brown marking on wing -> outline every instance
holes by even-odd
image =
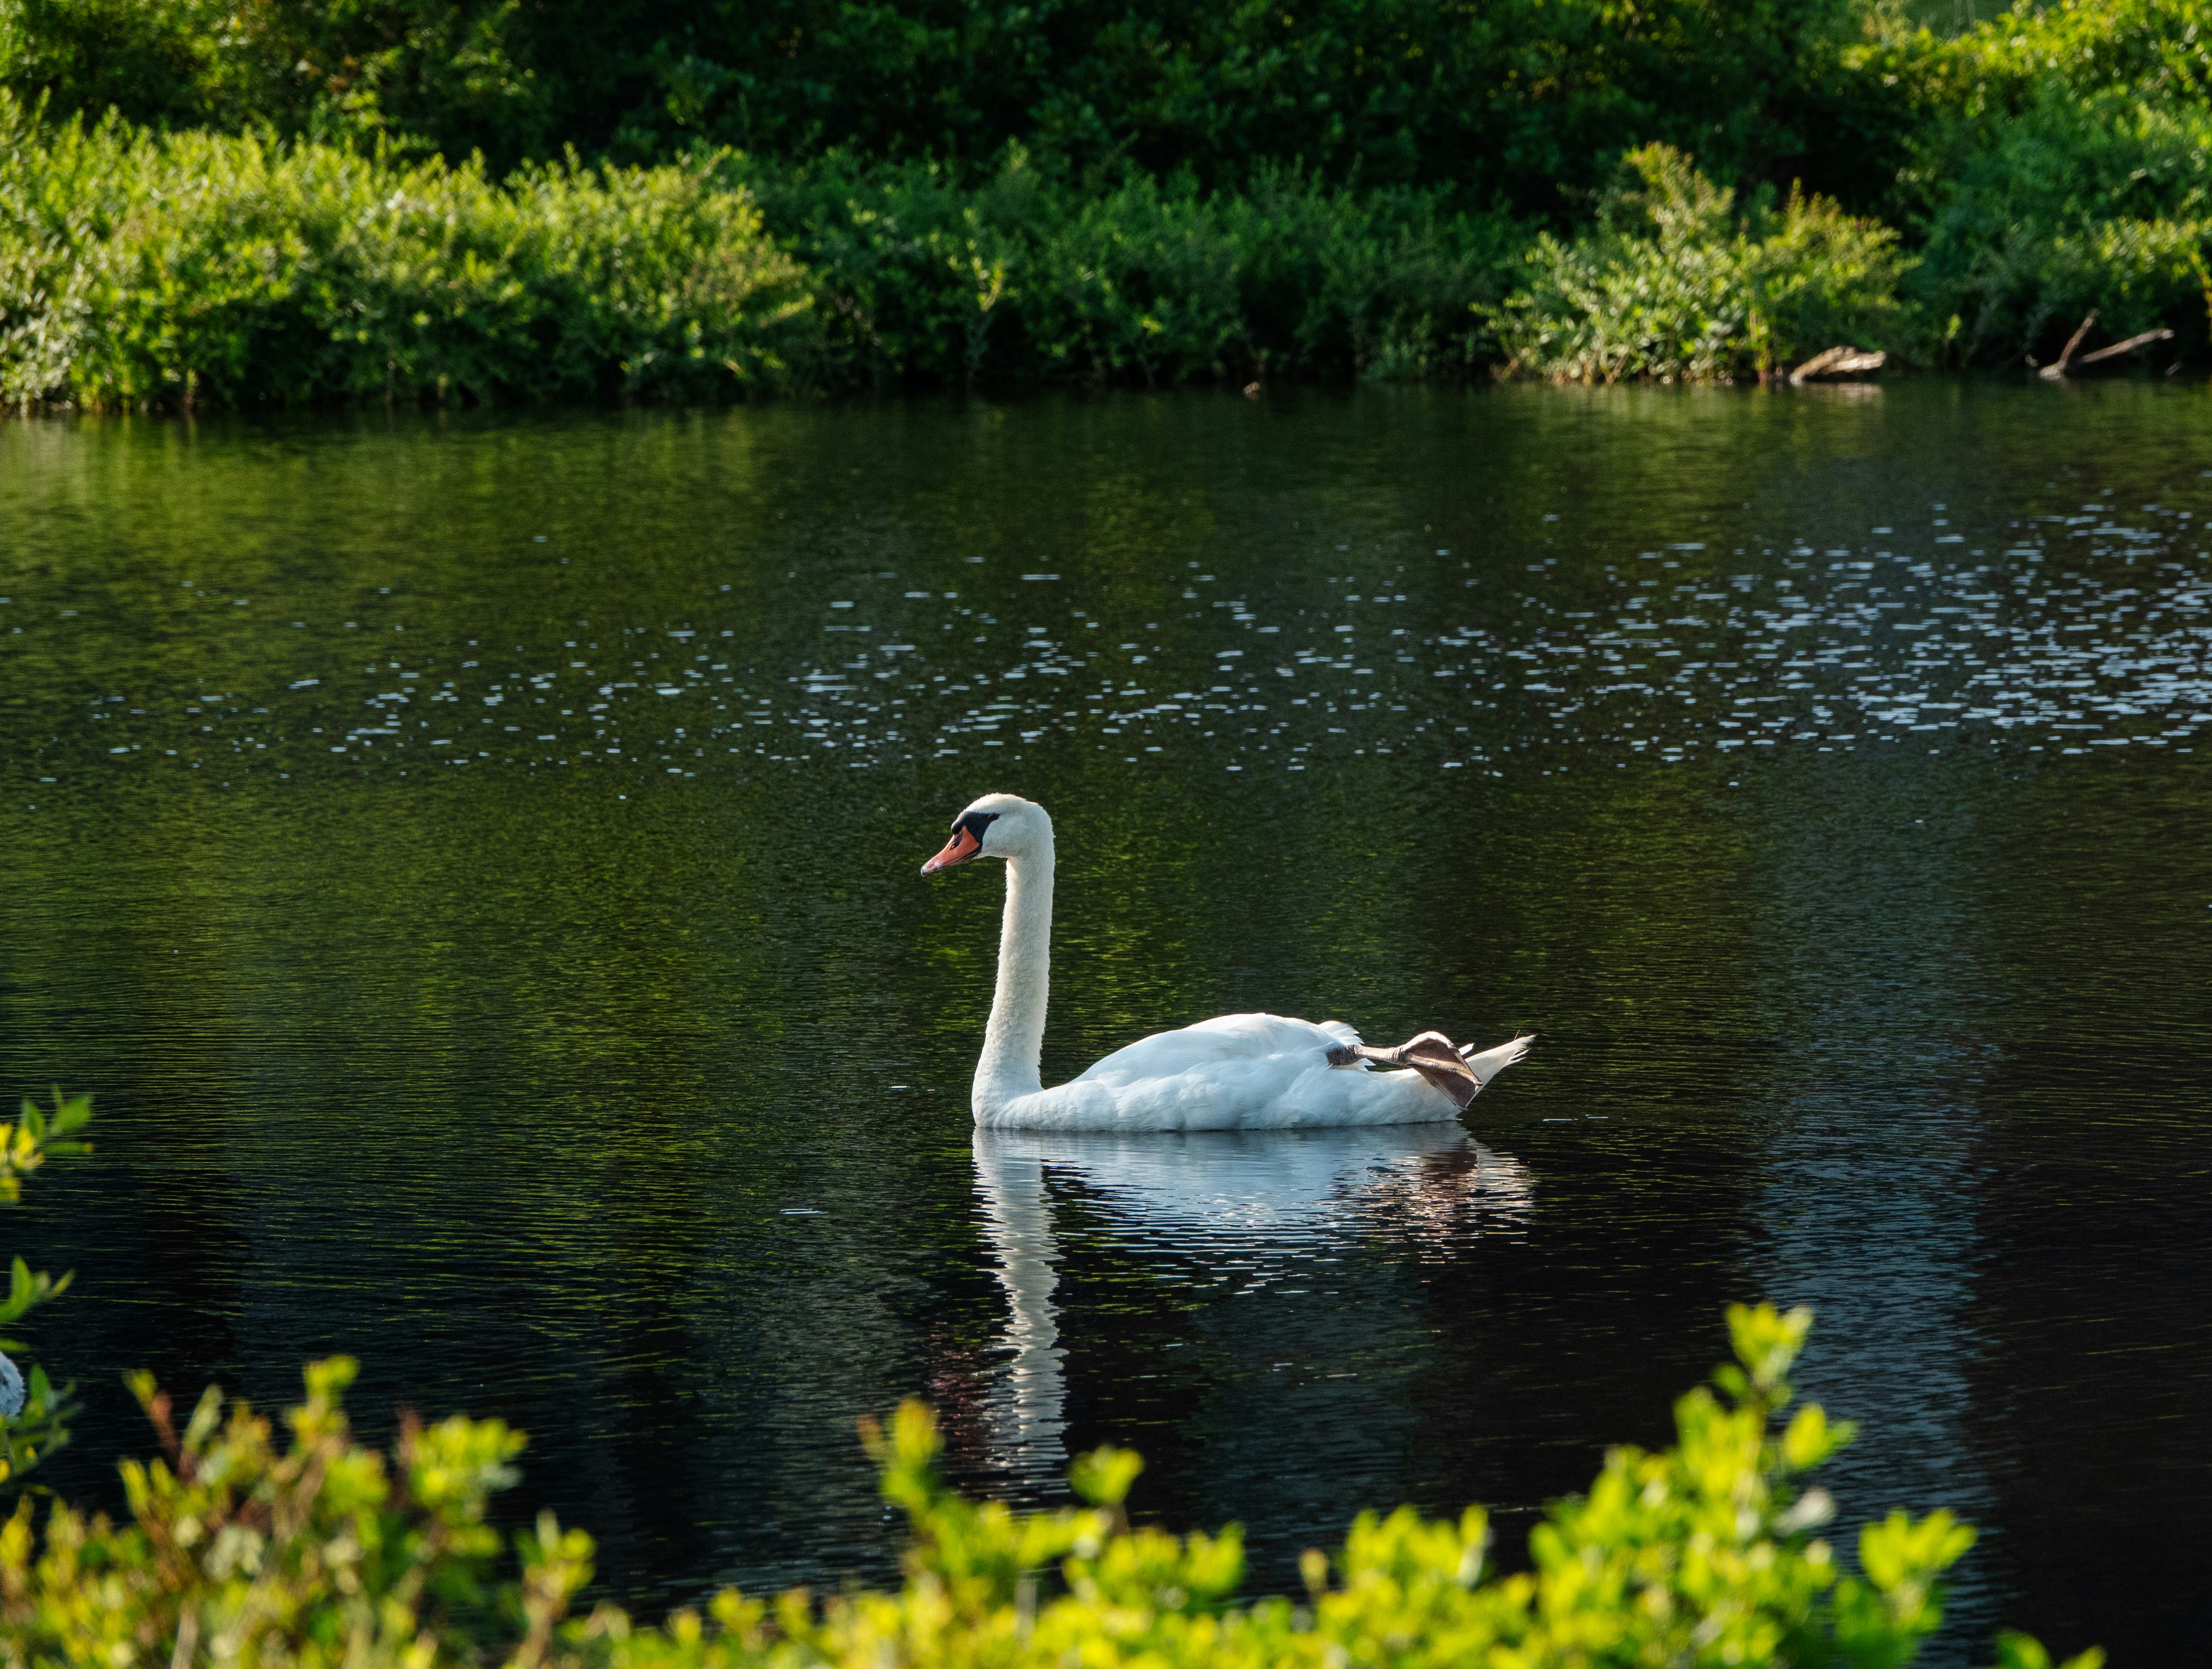
[[[1419,1073],[1425,1081],[1451,1097],[1456,1108],[1464,1110],[1481,1088],[1480,1082],[1449,1039],[1437,1032],[1429,1030],[1394,1048],[1378,1048],[1368,1046],[1338,1046],[1328,1050],[1326,1057],[1332,1065],[1351,1065],[1364,1059],[1390,1068],[1408,1068]]]

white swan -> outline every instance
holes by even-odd
[[[1344,1022],[1314,1023],[1267,1014],[1226,1016],[1143,1039],[1109,1055],[1066,1085],[1042,1087],[1039,1059],[1047,1008],[1054,853],[1052,822],[1041,806],[1016,796],[994,793],[975,801],[953,823],[951,841],[921,871],[926,877],[985,856],[1005,859],[1008,876],[994,997],[970,1097],[975,1121],[985,1127],[1064,1131],[1118,1131],[1283,1128],[1428,1123],[1452,1120],[1498,1072],[1524,1055],[1531,1038],[1526,1035],[1480,1054],[1459,1049],[1439,1034],[1429,1031],[1394,1049],[1369,1049]],[[1373,1072],[1370,1062],[1411,1070]]]

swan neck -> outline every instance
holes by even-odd
[[[1012,1098],[1041,1090],[1041,1048],[1048,999],[1048,967],[1054,866],[1054,853],[1048,840],[1038,848],[1006,860],[1007,883],[994,1001],[973,1088],[973,1108],[979,1116]]]

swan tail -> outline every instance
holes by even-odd
[[[1459,1053],[1477,1079],[1479,1087],[1486,1087],[1505,1068],[1521,1060],[1528,1053],[1535,1034],[1528,1034],[1516,1038],[1506,1043],[1478,1053],[1471,1045],[1460,1050]]]

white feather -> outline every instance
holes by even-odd
[[[1480,1084],[1486,1087],[1505,1068],[1517,1062],[1526,1055],[1534,1039],[1534,1034],[1528,1034],[1480,1053],[1474,1053],[1471,1045],[1461,1050],[1461,1054],[1475,1074]]]

